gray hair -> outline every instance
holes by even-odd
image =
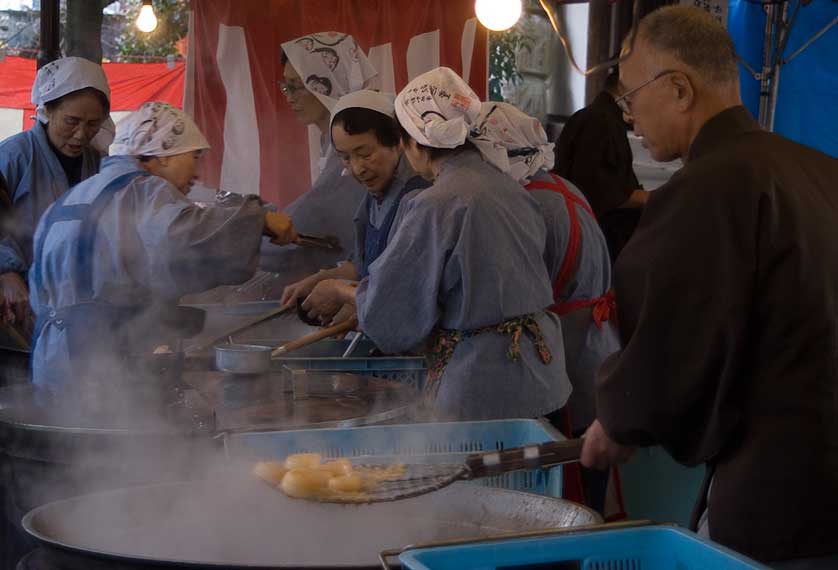
[[[655,10],[639,22],[639,33],[653,49],[671,55],[697,72],[702,78],[710,83],[721,84],[738,83],[738,63],[733,41],[728,31],[707,12],[691,6],[671,5]]]

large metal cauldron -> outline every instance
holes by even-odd
[[[460,482],[436,493],[392,503],[358,506],[315,503],[291,499],[242,472],[197,483],[167,484],[100,493],[52,503],[33,510],[23,519],[24,528],[42,543],[76,557],[135,564],[138,568],[162,563],[199,568],[375,568],[380,550],[431,540],[483,536],[505,532],[585,525],[601,522],[597,514],[579,505],[558,499]]]
[[[12,348],[5,346],[0,346],[0,387],[16,384],[26,383],[31,381],[31,372],[30,365],[31,353],[25,350]]]
[[[0,388],[0,570],[8,569],[30,547],[18,523],[28,510],[52,501],[97,491],[204,477],[206,463],[218,456],[214,431],[362,425],[404,417],[415,403],[415,389],[385,380],[337,374],[313,374],[306,383],[307,397],[298,399],[277,378],[238,378],[214,372],[192,370],[181,377],[194,381],[179,393],[193,395],[176,402],[172,397],[181,376],[171,371],[180,368],[172,365],[180,353],[155,355],[155,364],[160,364],[147,383],[139,384],[123,393],[124,386],[102,387],[89,402],[87,390],[80,395],[67,394],[65,398],[46,397],[29,384]],[[268,387],[268,394],[263,394],[258,386]]]
[[[40,397],[33,385],[16,385],[0,389],[0,499],[0,568],[8,568],[29,546],[19,525],[21,518],[28,510],[51,501],[94,491],[169,481],[181,481],[189,477],[200,477],[204,462],[215,454],[216,443],[192,421],[191,411],[182,408],[155,419],[133,401],[121,409],[115,404],[106,419],[95,413],[85,413],[71,402],[60,405]]]

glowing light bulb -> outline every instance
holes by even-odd
[[[521,0],[476,0],[475,5],[475,12],[478,19],[481,24],[490,30],[495,31],[504,31],[514,26],[521,16],[522,10],[522,4]]]
[[[158,24],[158,21],[154,13],[151,0],[144,0],[138,17],[136,21],[136,25],[139,30],[146,33],[149,33],[155,30]]]

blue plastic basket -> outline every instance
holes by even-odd
[[[769,568],[721,546],[706,540],[689,531],[670,526],[650,526],[628,529],[591,531],[562,535],[439,547],[421,548],[404,552],[398,557],[403,567],[412,570],[637,570],[770,570]]]
[[[536,443],[563,440],[563,436],[545,421],[520,419],[507,420],[375,426],[339,429],[323,429],[229,434],[225,439],[225,449],[229,457],[245,457],[255,459],[282,458],[292,453],[317,452],[326,458],[349,457],[360,463],[383,463],[402,462],[425,463],[462,463],[467,454],[500,450]],[[481,484],[493,487],[531,492],[554,497],[561,497],[562,483],[561,466],[547,469],[521,471],[478,480]]]
[[[274,366],[283,366],[295,369],[307,369],[328,372],[337,372],[361,374],[393,380],[421,389],[423,388],[427,370],[424,357],[418,356],[366,356],[376,346],[371,342],[366,340],[359,343],[352,356],[343,359],[342,355],[351,342],[346,340],[325,340],[274,359]],[[267,339],[255,339],[246,341],[250,344],[269,346],[276,346],[280,342]]]

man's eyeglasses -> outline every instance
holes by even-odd
[[[666,75],[677,72],[679,70],[665,70],[660,72],[642,84],[628,91],[614,100],[624,114],[631,115],[631,101],[630,97],[639,90]]]
[[[290,97],[296,96],[298,93],[306,91],[305,86],[300,83],[279,82],[279,86],[280,90],[285,96]]]

